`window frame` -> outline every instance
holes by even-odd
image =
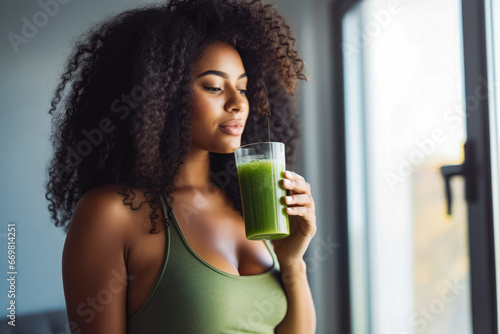
[[[475,170],[475,179],[474,200],[467,201],[468,213],[471,298],[473,333],[498,333],[496,291],[496,274],[495,270],[492,179],[489,122],[489,98],[488,94],[479,98],[477,91],[480,77],[488,82],[485,9],[484,1],[470,0],[462,0],[462,14],[464,75],[465,97],[476,97],[477,105],[468,105],[465,100],[466,109],[467,141],[474,144],[474,150],[464,157],[471,160]]]

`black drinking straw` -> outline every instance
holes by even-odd
[[[270,139],[270,128],[269,119],[271,115],[271,111],[270,109],[268,115],[266,115],[267,121],[268,138],[268,142],[272,141]]]

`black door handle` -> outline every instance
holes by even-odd
[[[452,195],[450,185],[450,180],[453,176],[462,175],[465,180],[465,197],[467,201],[472,201],[476,199],[475,192],[475,167],[474,144],[469,140],[464,144],[464,162],[459,165],[445,165],[440,167],[441,175],[443,176],[445,185],[445,193],[447,205],[447,214],[451,216],[452,210]]]

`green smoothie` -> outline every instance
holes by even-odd
[[[267,159],[256,160],[238,165],[237,168],[246,234],[247,239],[253,240],[272,239],[280,239],[289,235],[289,224],[288,215],[286,212],[286,205],[282,197],[286,195],[286,190],[282,185],[280,180],[284,178],[285,165],[282,161]]]

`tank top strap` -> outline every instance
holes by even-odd
[[[280,269],[279,262],[279,261],[274,251],[274,247],[272,244],[271,240],[264,239],[266,240],[263,240],[270,254],[273,261],[273,268],[278,268],[278,270]]]
[[[164,194],[160,194],[160,199],[164,214],[164,222],[166,227],[169,227],[171,223],[174,219],[173,220],[172,209],[170,205],[169,205],[167,200],[165,198]]]
[[[183,245],[185,249],[191,252],[190,247],[185,239],[175,216],[172,206],[168,202],[166,195],[162,194],[160,196],[165,219],[164,220],[166,231],[169,236],[169,239],[173,238],[178,240],[180,242],[173,242],[178,246]]]

